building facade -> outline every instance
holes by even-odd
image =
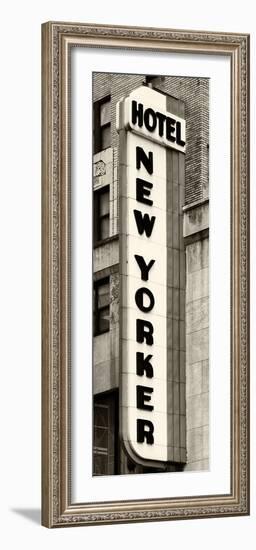
[[[141,86],[147,86],[165,95],[169,111],[186,120],[186,154],[182,155],[173,150],[168,154],[167,173],[167,199],[169,203],[169,214],[167,220],[168,256],[167,285],[167,309],[168,313],[167,336],[167,404],[168,426],[168,459],[164,466],[165,471],[196,470],[207,470],[209,466],[209,295],[208,276],[209,254],[209,80],[202,78],[93,73],[93,129],[93,182],[94,238],[93,261],[94,309],[93,372],[94,410],[94,429],[93,474],[98,475],[143,473],[163,470],[154,466],[138,464],[127,455],[122,444],[120,409],[120,249],[120,164],[122,160],[121,140],[116,128],[116,106],[119,101]]]

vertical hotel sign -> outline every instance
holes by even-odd
[[[126,451],[135,463],[144,464],[159,464],[167,461],[168,451],[167,422],[167,230],[167,167],[166,152],[169,147],[185,153],[185,121],[167,111],[165,95],[143,85],[133,91],[127,98],[120,100],[117,106],[117,129],[119,133],[120,233],[120,275],[121,279],[120,312],[121,401],[121,435]]]

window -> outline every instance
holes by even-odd
[[[94,103],[94,153],[97,153],[111,146],[111,100],[109,95],[103,99]]]
[[[93,456],[93,475],[109,475],[117,473],[118,455],[118,402],[116,392],[111,392],[108,394],[95,396],[94,405],[94,433]]]
[[[109,232],[110,226],[109,228],[110,217],[109,208],[110,204],[109,195],[109,186],[104,186],[104,187],[94,192],[94,242],[95,244],[109,237]]]
[[[105,332],[109,331],[110,301],[110,290],[109,277],[100,280],[95,282],[94,287],[94,337]]]

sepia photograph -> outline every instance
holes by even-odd
[[[93,72],[93,371],[93,476],[209,470],[209,197],[209,97],[210,79],[201,77],[171,76]]]
[[[248,515],[249,511],[249,232],[249,35],[213,32],[49,22],[42,25],[42,236],[42,523],[47,527],[160,521],[196,518]]]

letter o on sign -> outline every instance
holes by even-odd
[[[149,312],[153,309],[155,302],[155,301],[154,297],[152,293],[148,288],[142,287],[136,291],[135,298],[136,304],[139,309],[144,312]],[[146,296],[147,296],[149,300],[149,301],[148,305],[145,305],[144,300],[145,295]]]
[[[148,131],[152,132],[156,129],[157,121],[156,115],[153,109],[149,108],[148,107],[145,111],[144,116],[144,122],[146,127]]]

